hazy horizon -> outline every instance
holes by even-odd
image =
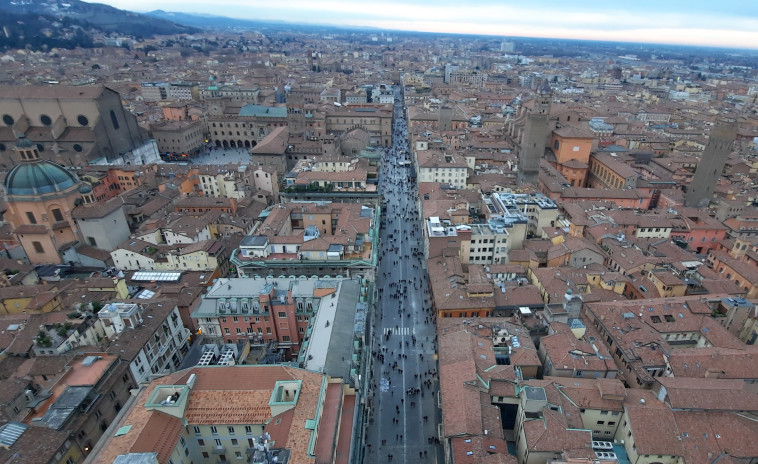
[[[389,30],[488,35],[507,37],[549,38],[722,47],[749,49],[758,49],[758,2],[754,4],[731,0],[719,2],[717,11],[712,3],[672,0],[665,2],[643,0],[621,6],[608,7],[608,1],[588,0],[569,4],[556,0],[544,0],[538,5],[522,5],[523,2],[483,0],[473,5],[466,5],[448,0],[414,0],[404,3],[393,1],[371,1],[361,4],[339,0],[312,1],[294,0],[275,5],[259,0],[219,0],[211,4],[194,0],[99,0],[103,3],[135,12],[146,12],[159,9],[169,12],[205,14],[243,19],[274,20],[308,24],[330,24],[338,26],[368,27]]]

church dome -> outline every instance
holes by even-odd
[[[88,194],[92,192],[92,189],[90,185],[86,183],[84,183],[80,186],[79,191],[79,193],[82,194]]]
[[[27,196],[44,194],[63,191],[77,184],[78,180],[77,177],[58,164],[45,160],[41,160],[33,163],[24,163],[16,165],[9,173],[5,180],[5,187],[8,195]]]
[[[27,139],[24,134],[21,134],[18,139],[17,142],[16,146],[19,148],[30,148],[34,146],[34,143]]]

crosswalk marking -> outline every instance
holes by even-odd
[[[397,329],[393,328],[384,328],[383,335],[399,335],[404,336],[411,335],[415,335],[415,328],[407,327]]]

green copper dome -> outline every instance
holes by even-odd
[[[63,191],[77,184],[78,180],[77,177],[58,164],[44,160],[31,163],[22,163],[17,165],[10,171],[5,180],[5,187],[8,195],[27,196],[44,194]]]
[[[18,138],[16,146],[19,148],[30,148],[34,146],[34,143],[27,139],[24,134],[20,134]]]

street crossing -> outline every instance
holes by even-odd
[[[384,335],[400,335],[402,336],[415,335],[416,333],[415,327],[404,327],[397,329],[389,327],[384,328]]]

